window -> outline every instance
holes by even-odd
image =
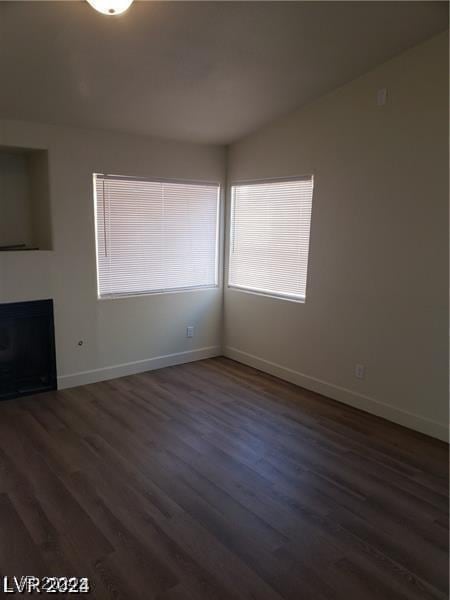
[[[280,180],[271,180],[238,184],[232,186],[232,194],[229,269],[229,286],[260,293],[302,300],[306,297],[307,272],[313,185],[313,177]]]
[[[94,179],[96,218],[98,288],[99,297],[106,297],[211,287],[218,286],[218,248],[219,188],[218,184],[188,183],[172,181],[153,180],[97,174]]]

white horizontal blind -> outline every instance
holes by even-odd
[[[304,299],[306,295],[306,288],[313,186],[313,177],[306,177],[297,179],[266,181],[233,185],[232,194],[229,275],[229,286],[275,295]]]
[[[97,247],[98,287],[100,297],[138,294],[173,290],[216,286],[218,281],[218,248],[219,186],[214,184],[200,184],[138,179],[114,176],[94,175]]]

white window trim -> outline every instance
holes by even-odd
[[[94,213],[94,228],[95,248],[96,270],[96,297],[97,301],[121,300],[131,298],[139,298],[151,296],[208,291],[222,288],[223,278],[223,252],[221,252],[222,242],[222,203],[223,186],[220,181],[214,180],[203,180],[172,178],[166,178],[147,176],[120,175],[95,171],[92,175],[93,205]],[[203,286],[196,286],[180,288],[172,288],[157,290],[149,290],[140,292],[124,293],[100,294],[98,254],[99,249],[98,245],[97,226],[97,197],[95,181],[97,176],[105,178],[131,180],[137,180],[154,182],[186,184],[210,186],[218,186],[217,203],[216,234],[215,265],[215,284]]]
[[[313,195],[314,193],[315,172],[311,172],[310,174],[306,175],[291,176],[235,180],[230,182],[229,186],[230,206],[227,220],[229,223],[229,228],[227,232],[227,246],[228,244],[225,282],[225,287],[229,290],[272,299],[292,302],[302,304],[306,304],[306,295],[284,294],[262,289],[229,284],[229,267],[231,258],[232,242],[232,219],[234,204],[234,187],[241,185],[263,185],[267,183],[312,180]],[[306,291],[308,288],[309,277],[307,276]]]
[[[303,296],[297,295],[292,295],[279,293],[275,293],[271,291],[267,291],[254,288],[248,288],[241,286],[226,284],[227,289],[235,291],[264,297],[274,299],[288,301],[296,303],[305,304],[307,299]]]
[[[99,296],[97,293],[97,301],[121,300],[131,298],[139,298],[153,296],[176,294],[184,293],[201,292],[220,289],[220,283],[214,285],[194,287],[170,289],[162,290],[137,292],[129,293],[118,293]]]

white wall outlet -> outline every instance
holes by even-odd
[[[376,101],[377,99],[377,104],[378,106],[382,106],[386,104],[387,98],[387,90],[386,88],[382,88],[377,90]]]
[[[194,337],[194,326],[188,326],[186,329],[186,336],[187,338],[191,338]]]
[[[365,366],[361,364],[356,364],[355,367],[355,377],[359,379],[364,379],[365,375]]]

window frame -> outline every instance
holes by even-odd
[[[222,272],[223,256],[220,250],[222,241],[222,203],[223,186],[220,181],[214,180],[201,180],[174,178],[155,177],[151,176],[121,175],[94,171],[92,174],[92,191],[94,215],[94,229],[95,249],[96,271],[96,293],[98,301],[103,301],[150,296],[183,293],[198,292],[222,288]],[[215,283],[210,285],[182,287],[153,290],[145,290],[141,292],[120,292],[101,295],[100,290],[99,267],[99,250],[98,229],[97,198],[96,179],[97,177],[138,181],[179,184],[202,186],[217,186],[217,208],[215,233]]]
[[[307,175],[303,174],[301,175],[238,180],[231,181],[229,185],[229,194],[230,200],[229,207],[228,220],[229,224],[227,240],[228,245],[227,258],[226,289],[277,300],[282,300],[301,304],[305,304],[307,294],[309,278],[309,267],[312,215],[314,194],[315,178],[315,173],[312,172]],[[308,257],[306,279],[305,296],[272,291],[259,288],[251,288],[234,284],[230,284],[230,267],[233,242],[233,225],[234,221],[233,217],[234,211],[235,194],[234,189],[239,186],[250,185],[261,185],[273,183],[280,183],[294,181],[306,181],[311,179],[312,185],[311,208],[311,215],[310,228],[308,242]]]

